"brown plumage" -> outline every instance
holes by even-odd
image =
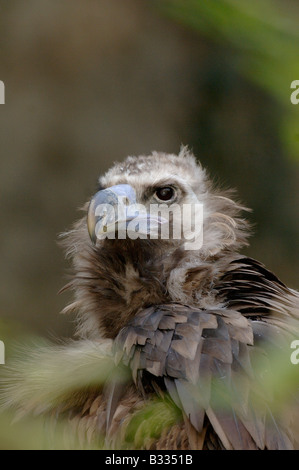
[[[86,215],[65,235],[64,243],[68,256],[72,261],[74,273],[71,282],[65,287],[74,290],[75,299],[64,311],[77,311],[79,341],[66,348],[79,349],[88,340],[96,347],[104,348],[116,367],[129,372],[129,380],[119,381],[117,374],[108,375],[104,388],[95,386],[64,395],[53,403],[44,404],[44,411],[67,415],[79,432],[83,444],[104,436],[106,448],[188,449],[290,449],[298,447],[290,413],[276,409],[275,392],[262,385],[264,378],[275,365],[268,348],[288,352],[290,343],[298,331],[299,305],[298,293],[288,288],[260,263],[239,254],[239,250],[247,244],[248,226],[241,213],[245,208],[232,200],[230,193],[222,193],[214,189],[205,172],[185,147],[178,156],[158,153],[149,156],[129,157],[121,164],[117,164],[99,180],[99,190],[127,184],[134,189],[137,201],[147,207],[154,202],[158,188],[173,188],[176,202],[181,205],[190,201],[192,192],[203,205],[203,246],[196,251],[184,249],[184,240],[120,239],[102,239],[93,244],[88,233]],[[141,418],[144,405],[152,403],[152,415],[165,413],[164,426],[153,429]],[[43,404],[36,404],[16,403],[20,409],[34,410]],[[167,413],[167,406],[175,410],[175,423]],[[87,203],[83,211],[91,210]],[[163,400],[155,402],[155,396]]]

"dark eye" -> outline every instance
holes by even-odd
[[[160,200],[164,201],[168,201],[172,199],[174,195],[174,189],[171,187],[161,187],[163,188],[158,188],[155,192],[156,197]]]

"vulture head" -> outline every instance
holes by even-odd
[[[151,305],[169,302],[182,302],[204,308],[219,304],[212,287],[223,271],[223,265],[229,263],[234,253],[247,244],[248,224],[240,214],[246,209],[231,199],[231,192],[221,192],[214,188],[206,172],[186,147],[177,155],[154,152],[150,156],[127,157],[124,162],[115,164],[106,174],[99,178],[98,191],[84,207],[85,215],[66,236],[67,255],[73,259],[74,279],[67,285],[75,291],[75,301],[63,311],[77,310],[78,316],[79,334],[93,338],[102,335],[109,338],[115,338],[119,331],[138,311]],[[153,214],[152,207],[164,209]],[[174,226],[180,229],[175,233]],[[149,225],[154,232],[149,232]]]

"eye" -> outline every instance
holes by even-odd
[[[163,201],[167,201],[171,200],[174,196],[175,192],[173,188],[171,187],[162,187],[157,189],[156,188],[155,194],[158,199]]]

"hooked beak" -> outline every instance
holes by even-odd
[[[130,185],[124,184],[116,185],[96,193],[91,200],[88,211],[87,224],[89,235],[93,244],[95,245],[97,238],[105,237],[109,232],[115,233],[115,229],[121,226],[125,229],[128,223],[134,218],[135,214],[130,213],[128,207],[136,205],[136,195],[134,190]]]

